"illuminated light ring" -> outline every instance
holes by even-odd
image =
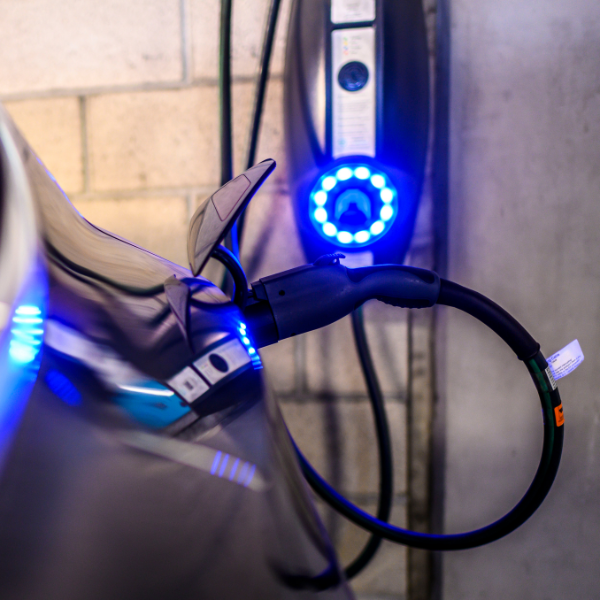
[[[314,186],[309,198],[309,214],[311,222],[320,236],[329,242],[344,248],[356,248],[368,246],[380,239],[390,230],[398,214],[398,192],[387,175],[373,166],[355,163],[335,167],[323,174]],[[348,231],[335,220],[335,202],[341,193],[351,189],[355,189],[367,195],[373,208],[371,218],[357,231]]]

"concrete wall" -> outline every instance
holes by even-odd
[[[217,66],[219,0],[81,0],[60,3],[50,0],[0,0],[0,99],[85,218],[178,263],[186,264],[186,226],[198,203],[218,187],[218,109]],[[262,352],[267,372],[294,435],[308,456],[328,479],[362,506],[374,511],[378,478],[373,426],[347,320],[318,332],[284,342]],[[242,258],[251,280],[304,263],[293,219],[286,179],[282,124],[282,77],[286,27],[290,3],[284,0],[257,159],[274,157],[280,166],[252,203]],[[408,321],[405,311],[382,305],[367,307],[367,328],[388,404],[396,459],[396,492],[393,522],[406,523],[406,389],[409,365],[407,350]],[[235,170],[238,174],[244,161],[254,82],[268,2],[264,0],[235,0],[233,38]],[[368,570],[354,581],[354,588],[366,598],[404,598],[406,594],[406,550],[386,543]],[[429,178],[411,253],[413,263],[430,267],[432,246]],[[367,536],[324,510],[325,519],[345,564],[361,549]],[[422,380],[429,380],[428,321],[414,324],[414,339],[421,350],[418,368]],[[435,1],[427,2],[430,35],[434,32]]]
[[[600,344],[600,3],[591,0],[549,1],[453,0],[451,37],[450,278],[492,297],[517,317],[541,343],[547,357],[577,337],[587,358],[581,367],[559,383],[566,419],[563,461],[554,487],[538,512],[519,531],[487,547],[444,556],[444,599],[585,599],[598,598],[600,546],[600,374],[598,359]],[[506,512],[525,490],[537,466],[541,441],[540,411],[536,395],[524,368],[494,336],[468,318],[448,311],[445,347],[446,372],[441,387],[446,396],[447,422],[446,489],[446,531],[458,531],[482,525]]]

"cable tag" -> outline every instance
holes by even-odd
[[[551,356],[547,360],[548,364],[554,378],[556,380],[566,376],[578,367],[583,362],[584,357],[583,353],[577,338],[562,349]]]

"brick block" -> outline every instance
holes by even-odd
[[[255,159],[255,164],[269,158],[276,160],[277,164],[276,171],[268,178],[269,186],[281,186],[286,184],[286,174],[283,123],[283,85],[281,81],[271,81],[267,87],[258,144]],[[239,174],[246,169],[249,138],[255,91],[253,83],[238,83],[233,85],[232,92],[233,118],[232,116],[234,164],[234,174]],[[218,123],[219,115],[216,111],[213,117]],[[220,140],[216,139],[217,145]]]
[[[41,90],[82,88],[179,80],[182,75],[180,0],[107,0],[103,2],[88,0],[59,4],[51,0],[23,0],[3,4],[0,14],[3,32],[0,47],[0,94],[14,94]]]
[[[87,220],[96,225],[127,239],[140,246],[160,256],[183,266],[188,266],[186,250],[187,230],[187,204],[185,198],[177,197],[155,198],[157,197],[143,198],[79,200],[74,202],[75,206]]]
[[[366,388],[358,360],[353,337],[350,316],[346,318],[327,327],[306,334],[306,345],[307,383],[309,392],[323,394],[366,394]],[[378,302],[371,302],[366,309],[366,330],[372,356],[383,393],[388,396],[404,397],[407,378],[407,333],[406,312],[397,308],[377,306]],[[368,317],[378,314],[390,316],[388,320],[379,317],[372,320]]]
[[[368,598],[380,600],[382,598],[402,598],[406,595],[407,575],[407,548],[384,540],[376,555],[365,569],[351,581],[351,587],[357,594],[369,594],[369,596],[358,595],[358,598]],[[369,538],[369,534],[342,517],[318,498],[317,505],[319,512],[335,546],[340,564],[343,568],[349,565],[360,553]],[[390,523],[400,527],[406,527],[406,503],[401,500],[397,500],[392,509]],[[376,503],[355,503],[362,509],[371,514],[376,514]]]
[[[282,402],[281,406],[284,417],[294,438],[311,463],[334,487],[345,493],[369,495],[377,493],[379,480],[377,450],[374,426],[369,403],[365,400],[359,401],[332,401],[324,402]],[[406,491],[406,409],[404,405],[390,400],[386,405],[393,447],[394,463],[394,487],[397,494]]]
[[[296,340],[292,338],[283,341],[277,344],[263,348],[260,351],[268,381],[276,393],[290,393],[294,390],[296,373],[295,364]]]
[[[270,0],[242,0],[233,4],[232,21],[232,72],[234,76],[252,76],[256,74],[262,49],[262,43]],[[216,79],[218,75],[220,4],[219,0],[191,0],[190,14],[192,22],[191,26],[192,44],[192,71],[194,79],[205,78]],[[283,70],[285,47],[291,0],[283,0],[279,14],[276,36],[271,63],[271,74],[281,74]]]
[[[88,106],[89,148],[91,188],[95,190],[139,189],[213,184],[219,180],[218,159],[219,153],[217,87],[202,87],[178,90],[128,93],[102,95],[90,98]]]
[[[29,143],[64,190],[71,193],[83,191],[83,174],[80,104],[76,97],[27,100],[5,103],[6,108]]]
[[[270,185],[265,183],[265,188],[256,195],[249,206],[243,242],[242,261],[247,271],[249,279],[253,281],[259,278],[296,267],[306,262],[295,225],[291,200],[288,195],[280,193]]]
[[[256,158],[256,162],[269,158],[276,159],[277,167],[270,179],[272,183],[283,187],[287,186],[287,174],[284,130],[283,111],[283,81],[276,80],[269,82],[266,92],[266,97],[261,124],[260,135]]]

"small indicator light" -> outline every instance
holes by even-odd
[[[319,206],[324,206],[327,200],[327,193],[322,190],[318,190],[314,195],[314,202]]]
[[[25,315],[32,316],[37,316],[41,314],[41,310],[37,306],[29,305],[21,305],[15,310],[15,314],[23,316]]]
[[[354,170],[354,175],[359,179],[364,180],[369,178],[371,174],[370,170],[366,167],[362,166],[358,167]]]
[[[371,225],[370,230],[370,231],[372,235],[378,235],[384,230],[385,226],[384,222],[380,220],[378,220]]]
[[[336,178],[332,176],[328,176],[323,179],[322,183],[322,187],[325,191],[329,191],[334,188],[337,183],[337,179]]]
[[[382,175],[378,174],[373,174],[375,175],[372,175],[370,180],[372,185],[376,188],[379,189],[383,188],[385,185],[385,179]]]
[[[394,213],[394,212],[393,208],[389,205],[384,205],[386,206],[383,206],[380,212],[380,216],[383,221],[389,221],[392,217]]]
[[[385,188],[381,190],[380,195],[381,200],[385,203],[390,203],[393,199],[393,194],[392,190],[388,188]]]
[[[328,216],[327,211],[323,208],[319,208],[314,211],[314,217],[317,222],[321,223],[325,223],[327,220]]]
[[[337,230],[336,226],[331,223],[328,222],[323,225],[323,233],[329,237],[333,237],[337,234]]]
[[[347,244],[351,243],[353,240],[353,236],[350,232],[344,231],[342,231],[337,234],[337,238],[340,243]]]
[[[370,239],[371,235],[368,231],[363,230],[358,232],[354,235],[354,241],[358,243],[364,243],[368,241]]]
[[[342,167],[344,168],[339,169],[336,174],[338,180],[343,181],[350,179],[352,177],[353,173],[351,169],[347,167]]]

